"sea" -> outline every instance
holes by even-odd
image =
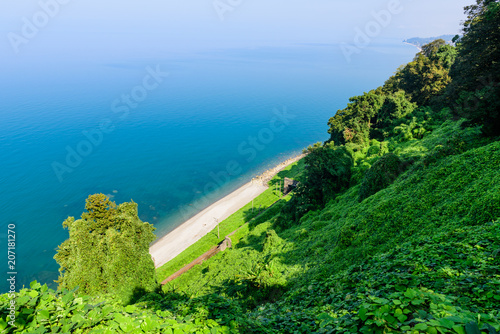
[[[118,204],[127,201],[137,202],[140,219],[155,225],[157,237],[161,237],[207,206],[235,190],[262,172],[297,154],[309,145],[329,139],[327,121],[340,109],[346,108],[349,98],[380,86],[401,65],[411,61],[417,50],[397,40],[385,40],[378,44],[374,43],[346,58],[338,44],[294,44],[278,46],[209,48],[163,55],[155,58],[121,56],[104,60],[90,59],[29,60],[13,69],[3,65],[0,83],[0,239],[3,250],[1,292],[7,292],[6,278],[15,272],[17,290],[35,280],[55,288],[59,267],[53,258],[58,247],[69,235],[61,223],[70,216],[78,218],[84,210],[85,200],[91,194],[104,193]],[[10,255],[16,265],[9,269],[8,247],[14,233],[15,239]]]

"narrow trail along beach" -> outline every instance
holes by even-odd
[[[150,248],[150,253],[154,261],[156,268],[160,267],[181,253],[190,246],[214,229],[218,225],[214,218],[215,216],[220,223],[261,194],[268,188],[267,184],[275,175],[288,166],[304,157],[304,155],[299,155],[283,162],[250,181],[230,194],[211,205],[182,224],[174,230],[154,243]]]

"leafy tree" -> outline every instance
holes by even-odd
[[[369,132],[376,118],[377,113],[379,112],[384,102],[385,97],[380,89],[376,89],[364,94],[360,96],[356,96],[349,99],[350,102],[345,109],[337,111],[336,115],[329,120],[328,124],[330,127],[329,132],[331,136],[330,140],[336,144],[341,145],[349,142],[364,145],[368,144],[369,140]]]
[[[442,45],[438,50],[432,58],[432,60],[440,62],[448,71],[455,62],[458,54],[456,47],[449,45]]]
[[[130,302],[143,293],[153,291],[157,288],[157,284],[154,263],[149,253],[149,244],[155,239],[154,228],[151,224],[142,222],[138,216],[137,204],[133,202],[122,203],[118,206],[103,194],[97,194],[87,197],[85,211],[79,220],[70,217],[64,221],[63,226],[69,230],[69,238],[60,245],[54,258],[60,265],[59,287],[70,289],[78,287],[82,293],[93,295],[113,294],[126,303]]]
[[[420,52],[413,61],[406,65],[403,69],[396,73],[395,78],[386,83],[393,86],[399,90],[404,90],[410,96],[411,100],[419,105],[425,105],[429,103],[431,98],[442,93],[451,80],[448,69],[439,61],[434,61]]]
[[[412,103],[404,91],[401,90],[386,97],[384,103],[379,111],[375,125],[370,134],[371,138],[382,140],[388,137],[391,133],[396,124],[397,121],[413,113],[417,107],[416,103]]]
[[[467,16],[463,29],[464,36],[458,40],[458,59],[452,67],[450,73],[453,79],[453,83],[448,92],[450,99],[456,103],[454,110],[456,115],[468,119],[475,124],[482,124],[484,133],[488,135],[500,135],[500,102],[498,98],[500,94],[500,6],[499,0],[477,0],[476,4],[464,8]]]
[[[382,88],[378,88],[362,95],[350,98],[350,102],[346,108],[337,112],[335,116],[330,119],[328,123],[330,127],[329,132],[331,136],[329,141],[339,145],[350,143],[366,146],[369,144],[370,139],[376,138],[382,140],[388,136],[394,127],[394,122],[412,113],[417,107],[416,103],[411,102],[410,97],[405,91],[401,90],[391,93],[384,94]]]
[[[326,145],[308,149],[309,153],[305,158],[305,162],[308,167],[305,174],[303,185],[311,189],[309,196],[316,197],[318,203],[324,204],[337,193],[348,187],[351,175],[351,169],[353,165],[353,160],[351,155],[345,147],[335,147],[331,143]]]
[[[282,216],[277,224],[283,227],[288,225],[288,221],[297,221],[305,214],[310,211],[323,207],[330,199],[334,198],[337,193],[341,192],[348,187],[351,177],[351,170],[353,166],[353,158],[347,149],[343,146],[338,147],[331,142],[324,145],[318,143],[312,146],[307,149],[308,154],[305,158],[305,162],[307,167],[303,174],[299,184],[292,199],[282,209]]]
[[[403,89],[409,97],[411,101],[416,103],[420,106],[429,105],[437,97],[444,93],[446,88],[451,81],[449,71],[457,56],[457,51],[455,47],[447,44],[444,40],[438,39],[422,47],[422,51],[417,54],[411,63],[400,67],[395,74],[387,80],[381,90],[387,95],[393,94]]]
[[[445,46],[447,42],[442,39],[437,39],[432,42],[425,45],[422,48],[421,54],[427,57],[427,58],[431,58],[435,55],[437,54],[441,47]]]

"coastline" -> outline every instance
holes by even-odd
[[[422,48],[414,44],[409,43],[407,42],[403,42],[404,44],[409,45],[415,47],[420,51],[418,52],[422,52]]]
[[[306,155],[302,154],[285,160],[273,168],[268,170],[228,195],[212,204],[197,214],[180,225],[175,229],[166,235],[160,238],[151,246],[149,250],[155,264],[155,268],[158,268],[174,258],[214,229],[217,225],[214,216],[220,223],[268,189],[267,182],[279,172],[291,164],[303,158]]]

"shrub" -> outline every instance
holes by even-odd
[[[333,143],[329,143],[322,146],[317,145],[308,148],[309,154],[304,158],[308,168],[304,172],[301,182],[296,189],[293,198],[285,205],[281,211],[282,215],[277,221],[277,226],[284,227],[289,226],[290,221],[296,222],[305,214],[311,210],[321,208],[331,199],[337,194],[349,187],[352,173],[353,162],[353,158],[349,150],[342,146],[337,148]]]
[[[365,199],[392,184],[402,171],[402,163],[398,156],[392,153],[390,153],[385,155],[374,163],[372,167],[367,172],[362,182],[359,194],[359,200],[360,202]]]
[[[149,244],[155,239],[154,228],[151,224],[143,222],[138,218],[138,205],[133,202],[117,205],[106,196],[102,194],[94,194],[87,199],[85,207],[87,211],[82,214],[79,220],[69,217],[63,224],[69,231],[69,238],[60,245],[54,258],[60,266],[59,288],[73,289],[79,286],[80,292],[92,296],[111,294],[119,298],[123,303],[130,303],[145,293],[154,291],[158,288],[154,263],[149,252]]]

